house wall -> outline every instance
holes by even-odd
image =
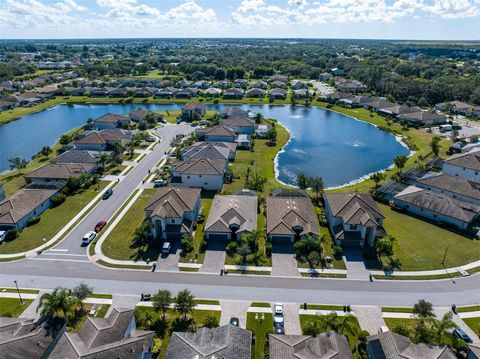
[[[181,174],[182,183],[175,184],[180,187],[201,188],[207,190],[221,190],[224,183],[224,179],[223,175],[191,175]],[[179,176],[179,175],[174,173],[174,176]]]
[[[94,125],[97,130],[109,129],[116,128],[116,125],[118,125],[114,122],[101,122],[94,121]]]
[[[58,192],[38,206],[32,211],[26,215],[14,225],[0,223],[0,228],[8,229],[12,229],[14,228],[18,230],[20,230],[24,229],[27,225],[28,221],[32,218],[38,216],[51,207],[51,199],[52,199],[58,195]]]
[[[471,169],[455,166],[451,164],[448,163],[444,163],[442,171],[447,174],[450,175],[455,176],[472,181],[476,183],[480,183],[480,172]]]
[[[234,137],[232,136],[207,135],[206,134],[205,139],[208,142],[224,142],[233,143],[234,141]]]

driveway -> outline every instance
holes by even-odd
[[[357,318],[361,328],[368,331],[371,335],[378,333],[381,326],[387,326],[383,318],[382,313],[381,307],[375,306],[352,306],[352,310],[355,314]]]
[[[272,269],[271,276],[300,276],[297,266],[297,261],[296,261],[292,243],[280,243],[276,242],[278,243],[273,243],[272,258]]]
[[[296,303],[286,303],[283,306],[284,310],[285,334],[290,335],[300,335],[302,334],[300,322],[299,317],[299,312],[300,304]],[[273,311],[273,306],[272,309]]]
[[[199,271],[201,272],[218,273],[224,268],[226,255],[225,249],[226,243],[225,241],[215,240],[216,241],[212,241],[208,243],[208,247],[205,253],[204,261]]]
[[[369,280],[369,271],[366,269],[361,249],[357,248],[352,248],[350,249],[344,249],[343,254],[343,259],[346,264],[347,272],[347,278],[350,279]]]
[[[178,264],[180,257],[181,250],[179,241],[172,241],[172,247],[168,255],[160,254],[157,261],[157,266],[156,270],[169,271],[179,271]]]
[[[220,304],[222,312],[221,311],[220,326],[228,324],[230,320],[230,318],[235,317],[239,318],[240,323],[240,327],[246,329],[247,312],[250,306],[251,302],[249,301],[241,301],[225,300],[221,300]]]

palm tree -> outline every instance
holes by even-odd
[[[334,312],[330,312],[330,313],[323,315],[318,315],[317,320],[317,326],[318,332],[328,332],[332,330],[337,331],[338,325],[338,315]]]
[[[237,252],[242,258],[242,263],[245,263],[246,261],[247,256],[252,252],[249,245],[247,245],[249,244],[244,242],[238,247]]]
[[[317,201],[320,199],[320,196],[324,189],[324,185],[323,178],[321,177],[315,176],[317,177],[311,177],[309,181],[310,182],[310,186],[314,193],[315,193],[315,197]]]
[[[50,318],[54,318],[56,317],[65,319],[68,322],[72,321],[75,317],[76,313],[81,307],[81,302],[79,298],[66,289],[62,288],[57,288],[51,293],[45,293],[40,298],[40,302],[37,308],[37,313],[40,309],[40,313],[42,317]]]
[[[435,331],[439,341],[440,341],[443,335],[446,334],[449,329],[453,329],[458,327],[456,323],[452,320],[453,314],[451,311],[444,315],[442,319],[431,318],[432,326],[433,330]]]
[[[355,316],[354,317],[351,313],[346,315],[337,317],[337,331],[343,334],[348,335],[346,334],[356,335],[358,327],[357,328]]]
[[[162,318],[165,319],[166,312],[172,302],[172,299],[171,292],[167,290],[159,290],[153,297],[152,299],[154,307],[158,310],[162,310]]]
[[[182,319],[186,321],[187,314],[193,311],[193,310],[195,306],[194,301],[194,297],[190,292],[188,289],[186,289],[179,292],[176,298],[175,309],[182,314]]]

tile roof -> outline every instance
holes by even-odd
[[[153,216],[158,216],[162,218],[182,218],[186,212],[192,212],[200,196],[201,190],[196,188],[169,188],[166,187],[157,189],[144,211],[151,211]]]
[[[318,223],[311,200],[307,197],[268,197],[266,202],[267,212],[267,217],[266,221],[267,227],[267,234],[284,235],[294,235],[293,227],[298,226],[302,228],[300,235],[309,234],[319,235],[320,231]]]
[[[235,232],[253,232],[257,226],[257,219],[258,201],[257,196],[237,195],[215,195],[205,226],[204,231],[227,233],[232,232],[231,228],[232,224],[238,228]]]
[[[445,160],[444,164],[454,165],[453,166],[468,168],[476,171],[480,171],[480,148],[475,148],[469,152],[460,154],[453,155]]]
[[[225,171],[226,164],[226,160],[222,160],[203,158],[194,158],[189,160],[181,161],[177,161],[172,164],[172,172],[189,175],[223,175]]]
[[[438,188],[438,189],[447,191],[471,198],[476,200],[480,200],[480,184],[475,183],[459,177],[453,176],[444,173],[440,173],[432,172],[434,173],[429,173],[418,180],[417,183],[422,186]]]
[[[379,226],[379,220],[384,218],[384,217],[371,195],[364,193],[325,193],[324,196],[325,201],[328,202],[334,217],[341,218],[343,222],[347,224],[369,226]]]
[[[78,178],[84,173],[90,173],[95,167],[95,165],[91,163],[51,163],[43,166],[35,170],[24,176],[24,177],[28,179],[37,178],[46,178],[50,179],[54,178],[57,179],[66,180],[71,177]]]

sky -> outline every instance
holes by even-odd
[[[0,0],[0,39],[97,38],[225,37],[236,38],[332,38],[387,39],[456,40],[480,40],[480,0]]]

